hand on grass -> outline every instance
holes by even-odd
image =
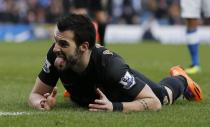
[[[48,110],[50,110],[55,106],[56,102],[57,88],[55,87],[51,93],[52,94],[48,93],[45,93],[44,96],[44,100],[43,98],[40,102],[40,110],[45,110],[43,111]]]
[[[112,104],[107,98],[102,91],[98,88],[96,90],[100,97],[99,99],[95,99],[93,104],[89,104],[89,111],[95,111],[93,112],[100,111],[113,111],[113,107]]]

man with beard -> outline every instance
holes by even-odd
[[[71,14],[60,19],[57,24],[57,28],[54,34],[54,42],[48,52],[46,60],[44,65],[36,80],[34,87],[29,97],[29,104],[30,106],[40,110],[50,110],[56,105],[56,97],[57,91],[55,86],[59,78],[66,90],[71,93],[71,100],[79,105],[87,108],[91,111],[124,111],[122,112],[133,111],[156,110],[161,109],[162,105],[167,105],[172,104],[182,93],[186,99],[196,101],[202,100],[202,92],[199,86],[178,66],[171,68],[171,76],[164,78],[158,85],[140,73],[134,70],[127,65],[120,56],[115,53],[110,51],[102,46],[95,44],[95,29],[89,18],[81,15]]]

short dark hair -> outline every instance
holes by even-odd
[[[58,20],[57,25],[59,31],[62,32],[68,30],[72,31],[74,34],[74,39],[76,43],[77,46],[79,46],[84,42],[86,41],[89,42],[89,49],[91,49],[95,46],[96,36],[96,32],[92,22],[87,16],[74,14],[70,14],[63,16]]]

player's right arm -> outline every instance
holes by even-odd
[[[28,99],[29,106],[30,106],[36,109],[43,110],[48,110],[52,109],[55,105],[56,100],[56,96],[57,90],[55,86],[58,80],[58,73],[54,66],[55,55],[53,52],[54,43],[49,50],[43,66],[42,69],[37,78],[33,88],[29,96],[29,101]]]
[[[56,102],[56,98],[57,90],[55,86],[54,88],[48,85],[47,85],[40,80],[38,76],[35,83],[35,84],[29,96],[29,101],[28,99],[29,106],[30,106],[36,109],[41,110],[50,110],[55,106]]]

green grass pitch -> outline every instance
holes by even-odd
[[[70,104],[68,99],[63,97],[63,87],[59,82],[58,87],[57,106],[51,112],[45,112],[37,111],[28,107],[27,102],[28,96],[34,84],[37,75],[41,69],[44,59],[48,49],[51,44],[51,41],[36,41],[36,43],[30,42],[18,44],[12,43],[0,43],[0,127],[210,127],[210,61],[209,57],[210,45],[201,45],[200,50],[200,56],[202,68],[202,73],[192,76],[192,78],[200,84],[203,90],[204,96],[204,100],[199,103],[191,102],[181,99],[171,106],[164,106],[161,111],[152,112],[148,111],[142,112],[132,112],[128,113],[112,112],[90,112],[85,109],[76,106],[71,103]],[[190,62],[190,59],[186,45],[164,45],[154,42],[150,42],[146,42],[137,44],[110,44],[106,46],[111,50],[120,54],[130,66],[143,73],[148,77],[157,82],[162,78],[169,75],[169,69],[174,65],[180,64],[184,67],[188,66]],[[25,112],[25,114],[19,115],[5,115],[5,113],[10,113],[13,112]]]

